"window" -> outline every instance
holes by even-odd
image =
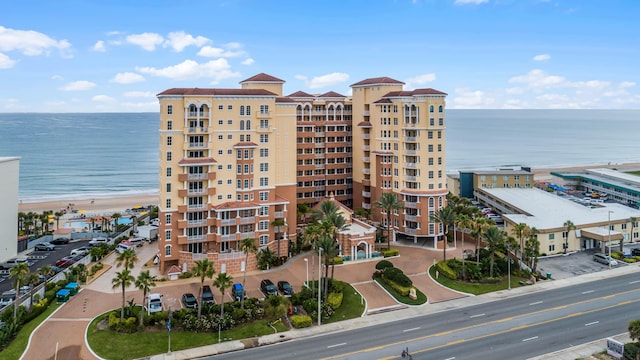
[[[260,163],[260,172],[268,172],[268,163]]]
[[[232,119],[228,119],[227,122],[228,125],[232,125],[233,124],[233,120]]]
[[[171,245],[166,245],[165,248],[165,255],[166,257],[170,257],[171,255]],[[167,239],[168,241],[168,238]]]
[[[223,125],[224,121],[221,119],[218,120],[218,125]]]
[[[240,120],[240,130],[244,130],[244,120]],[[243,110],[243,107],[240,108]]]
[[[169,167],[167,167],[166,170],[166,177],[171,177],[172,173],[172,169]]]
[[[166,214],[165,217],[165,223],[166,225],[170,225],[171,223],[172,218],[171,214]]]
[[[221,149],[218,150],[218,155],[223,155],[223,150]]]
[[[260,246],[263,246],[268,244],[268,235],[260,235],[259,242]]]
[[[247,105],[246,110],[246,114],[247,116],[251,115],[251,106],[249,105]]]
[[[268,120],[264,119],[263,119],[261,120],[260,121],[260,129],[268,129],[269,125]]]
[[[166,199],[166,207],[167,209],[171,208],[171,199]]]
[[[233,108],[233,106],[232,105],[228,105],[227,109],[228,107],[228,110],[232,110]]]
[[[551,252],[555,251],[555,246],[556,245],[552,244],[550,245],[549,246],[549,252]]]
[[[223,110],[224,106],[221,104],[219,105],[218,106],[218,110]]]
[[[169,120],[167,122],[167,130],[172,130],[172,122],[173,121]]]
[[[435,106],[431,105],[429,107],[429,112],[432,113],[434,112],[434,107]]]
[[[261,148],[260,151],[260,157],[263,158],[268,157],[268,149],[266,148]]]
[[[166,192],[169,193],[171,192],[171,183],[167,183],[166,186]]]
[[[172,115],[172,105],[168,105],[167,108],[167,113],[168,115]]]
[[[268,230],[269,228],[269,222],[268,220],[264,221],[259,221],[258,231],[259,230]]]
[[[261,187],[268,186],[268,177],[261,177],[260,180],[260,185]]]
[[[260,199],[260,201],[266,201],[268,200],[268,196],[269,192],[265,191],[263,191],[259,193]]]
[[[172,161],[172,152],[170,151],[169,150],[166,154],[166,161],[168,162]]]
[[[268,143],[268,134],[260,134],[260,143]]]
[[[554,233],[550,233],[549,236],[549,240],[552,241],[555,239],[555,235]]]
[[[171,146],[172,144],[172,136],[167,136],[167,146]]]
[[[243,116],[245,115],[245,108],[244,106],[240,106],[240,115]],[[243,124],[242,120],[241,123],[242,124]],[[242,127],[241,128],[242,130]]]
[[[233,139],[233,135],[232,134],[228,134],[227,137],[228,140],[232,140]]]
[[[252,121],[248,120],[246,122],[246,130],[251,130],[251,122]]]

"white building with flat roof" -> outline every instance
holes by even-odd
[[[17,256],[17,230],[18,226],[17,221],[18,209],[19,169],[19,158],[15,157],[0,157],[0,252],[0,263]]]
[[[619,245],[621,240],[628,243],[640,240],[637,220],[640,216],[640,211],[617,203],[585,204],[539,189],[494,188],[490,189],[478,189],[476,193],[477,198],[500,212],[505,222],[505,231],[512,236],[513,226],[520,223],[525,223],[531,228],[535,227],[538,231],[538,239],[540,243],[540,253],[552,254],[564,252],[564,246],[569,251],[576,251],[597,248],[603,249],[610,241],[612,245]],[[571,221],[576,228],[567,232],[566,221]],[[632,223],[631,218],[636,218]]]

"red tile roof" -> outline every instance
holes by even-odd
[[[277,96],[273,93],[263,89],[232,89],[210,88],[170,88],[156,95],[159,96],[170,96],[174,95],[189,96],[239,96],[243,95],[254,96]]]
[[[237,209],[240,208],[253,208],[258,207],[261,205],[260,204],[253,202],[227,202],[213,207],[214,210]]]
[[[371,78],[363,80],[354,84],[350,85],[351,87],[358,86],[372,85],[383,84],[400,84],[404,85],[406,83],[387,77],[378,77],[376,78]]]
[[[258,144],[251,142],[239,142],[235,144],[234,143],[233,147],[258,147]]]
[[[372,125],[369,121],[363,121],[357,124],[358,127],[370,127],[368,128],[372,127]]]
[[[180,165],[200,164],[211,163],[217,163],[217,161],[213,158],[208,157],[210,158],[196,158],[182,159],[177,163]]]
[[[297,102],[295,100],[288,97],[277,97],[275,101],[277,103],[293,103]]]
[[[370,152],[380,155],[389,156],[394,154],[394,152],[392,151],[385,151],[379,150],[375,150]]]
[[[385,103],[383,104],[392,103],[392,101],[391,100],[387,98],[383,98],[383,99],[378,100],[373,103],[376,104],[380,104]]]
[[[271,82],[284,83],[285,81],[283,80],[267,74],[265,73],[261,73],[251,77],[240,82],[240,84],[247,82]]]
[[[449,94],[430,88],[425,88],[423,89],[417,89],[410,91],[398,91],[390,92],[384,95],[383,98],[394,97],[408,96],[423,95],[447,95]]]
[[[182,273],[181,268],[176,265],[172,265],[167,271],[167,275],[175,274],[179,274]]]
[[[289,95],[287,96],[289,97],[309,97],[313,98],[314,96],[305,92],[301,91],[298,91],[293,93]]]
[[[318,96],[319,97],[323,98],[324,97],[329,97],[333,98],[338,97],[344,98],[347,96],[345,96],[333,91],[330,91],[328,92]]]

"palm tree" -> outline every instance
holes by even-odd
[[[480,261],[480,254],[479,249],[480,241],[482,237],[482,234],[487,227],[489,226],[488,219],[483,216],[480,216],[474,219],[473,219],[471,235],[476,239],[476,244],[475,248],[476,256],[476,262],[479,263]]]
[[[524,257],[525,261],[532,270],[532,273],[536,274],[536,268],[538,261],[539,252],[539,248],[540,244],[537,238],[538,230],[534,227],[532,227],[530,232],[529,239],[525,242]]]
[[[33,307],[33,299],[35,287],[38,284],[39,280],[39,275],[36,273],[28,273],[23,280],[23,283],[29,285],[30,302],[29,307],[29,311],[30,313]]]
[[[112,217],[115,230],[116,233],[118,230],[118,221],[122,216],[120,213],[116,212],[114,213],[113,213],[111,217]]]
[[[281,235],[284,229],[282,228],[286,225],[284,219],[276,219],[271,222],[272,227],[273,226],[277,241],[277,256],[280,257],[281,255],[280,249],[280,245]]]
[[[193,276],[200,277],[201,285],[199,290],[199,294],[198,299],[202,300],[202,294],[205,278],[212,278],[215,273],[214,263],[206,258],[201,260],[195,261],[195,265],[192,269]],[[202,306],[198,306],[198,319],[200,319]]]
[[[482,233],[482,237],[485,241],[489,249],[490,255],[490,267],[489,276],[493,278],[494,261],[496,248],[504,244],[505,233],[496,226],[491,226]]]
[[[15,288],[16,294],[16,299],[14,302],[14,322],[17,322],[17,315],[19,292],[21,284],[26,277],[30,272],[28,264],[26,262],[22,262],[11,268],[10,271],[9,277],[14,279]]]
[[[513,226],[511,233],[516,236],[519,240],[519,254],[521,259],[523,257],[524,247],[524,238],[529,235],[527,234],[531,231],[530,230],[529,226],[525,223],[519,223]]]
[[[441,223],[444,228],[444,233],[443,256],[443,260],[446,261],[446,254],[448,238],[448,234],[449,228],[455,221],[455,214],[452,207],[446,206],[441,208],[437,211],[431,214],[430,221],[438,223]]]
[[[152,276],[149,270],[141,272],[135,280],[135,285],[138,289],[143,291],[142,305],[143,303],[144,305],[147,297],[147,293],[149,292],[150,288],[155,286],[157,280],[156,276]],[[140,326],[143,326],[144,311],[140,311]]]
[[[240,244],[241,249],[245,254],[245,264],[244,268],[242,286],[244,292],[245,290],[246,275],[247,271],[248,261],[249,254],[256,254],[258,249],[258,248],[255,242],[255,239],[251,238],[247,238],[242,240]],[[244,309],[244,294],[242,294],[241,299],[241,309]]]
[[[632,320],[629,322],[628,329],[631,340],[635,341],[640,339],[640,320]]]
[[[304,203],[299,203],[297,206],[297,216],[303,223],[306,222],[306,216],[311,213],[311,209],[308,204]]]
[[[56,229],[59,229],[59,222],[60,218],[64,215],[64,213],[60,211],[54,213],[56,222]]]
[[[382,210],[386,213],[387,231],[387,249],[390,249],[390,242],[392,230],[392,212],[395,210],[399,210],[403,208],[403,202],[399,200],[396,194],[390,192],[386,192],[381,194],[380,198],[374,203],[376,207]]]
[[[18,215],[18,234],[20,234],[20,232],[24,230],[24,223],[26,216],[27,215],[23,212],[19,212]]]
[[[222,322],[224,315],[224,296],[225,290],[231,286],[233,282],[233,278],[226,273],[219,273],[217,277],[213,283],[214,286],[220,290],[221,296],[221,312],[220,323]]]
[[[117,265],[119,267],[123,266],[126,269],[132,269],[139,260],[139,259],[136,254],[134,249],[131,248],[126,250],[119,254],[118,255],[116,259]]]
[[[564,251],[562,251],[566,254],[568,247],[568,242],[569,234],[570,230],[572,230],[576,228],[574,224],[571,220],[566,220],[563,225],[566,229],[566,234],[564,246],[563,245]]]
[[[38,269],[38,274],[43,276],[44,277],[44,281],[45,291],[47,290],[46,288],[49,278],[50,275],[54,275],[55,273],[53,270],[52,266],[47,264],[48,265],[44,265]]]
[[[131,286],[135,280],[128,269],[126,268],[119,272],[116,272],[115,276],[112,280],[112,288],[114,289],[121,286],[122,292],[122,301],[121,316],[120,320],[123,321],[124,319],[125,299],[125,295],[126,287]]]
[[[463,230],[462,233],[462,241],[461,245],[462,251],[462,276],[463,280],[466,279],[465,269],[464,240],[466,231],[465,230],[470,227],[472,226],[472,220],[468,215],[464,214],[461,214],[457,216],[456,221],[456,225]]]
[[[336,247],[336,242],[326,234],[324,235],[317,244],[318,249],[322,249],[322,256],[321,261],[324,261],[325,270],[324,293],[324,300],[326,303],[328,296],[328,272],[331,261],[334,258],[338,255],[338,250]],[[319,282],[322,284],[322,281]]]
[[[631,224],[629,242],[632,243],[633,241],[634,236],[634,231],[635,223],[637,222],[637,218],[635,217],[630,217],[629,221],[630,221]],[[619,249],[622,253],[623,249],[623,240],[621,240],[620,243],[620,249]]]

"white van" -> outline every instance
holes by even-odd
[[[163,295],[162,294],[154,293],[150,293],[147,297],[147,306],[146,306],[148,314],[159,312],[163,311],[162,297]]]
[[[601,253],[595,253],[593,256],[593,260],[602,264],[614,266],[617,266],[618,264],[617,260],[616,260],[609,256]]]
[[[116,252],[121,253],[129,249],[133,249],[134,253],[135,251],[135,246],[133,245],[129,245],[121,243],[115,248]]]

